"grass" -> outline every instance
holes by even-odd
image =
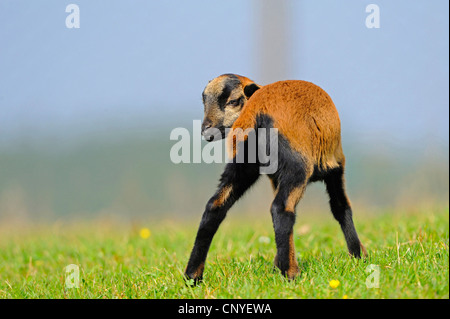
[[[385,213],[374,216],[356,216],[356,226],[362,240],[369,252],[369,258],[357,260],[347,256],[344,240],[337,223],[330,217],[299,217],[295,227],[295,242],[301,274],[295,281],[289,282],[272,268],[275,249],[273,231],[269,216],[244,221],[233,211],[216,234],[206,264],[203,283],[195,288],[186,286],[182,277],[197,229],[197,222],[166,221],[128,225],[105,221],[63,223],[15,228],[3,224],[0,229],[0,298],[248,298],[414,298],[449,298],[449,211],[445,209],[412,213]],[[66,288],[66,265],[74,264],[79,267],[80,281],[79,288]],[[370,265],[375,265],[379,271],[379,288],[367,288],[366,281],[373,272]],[[330,286],[331,280],[340,281],[335,289]],[[141,232],[141,228],[148,228],[150,233]]]

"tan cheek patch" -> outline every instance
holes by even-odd
[[[208,119],[211,123],[212,127],[217,127],[222,121],[224,116],[222,111],[221,111],[216,107],[215,106],[208,108],[208,109],[205,113],[205,118],[204,120]]]
[[[223,123],[225,127],[231,127],[235,121],[236,121],[240,114],[241,108],[234,110],[233,108],[225,108]]]

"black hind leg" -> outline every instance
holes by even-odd
[[[282,274],[291,280],[295,278],[299,272],[299,269],[294,246],[294,235],[293,228],[295,221],[295,207],[302,196],[306,187],[306,182],[299,181],[301,182],[294,184],[281,183],[276,191],[277,193],[271,207],[271,212],[275,234],[277,253],[273,264],[280,269]]]
[[[344,170],[342,166],[331,170],[327,173],[324,179],[326,186],[326,188],[330,198],[330,204],[331,210],[335,218],[339,223],[344,234],[345,240],[346,240],[349,253],[353,256],[359,258],[361,257],[361,248],[365,256],[367,254],[359,239],[353,222],[351,206],[345,191],[344,180]]]
[[[271,207],[271,212],[274,229],[277,252],[274,262],[275,266],[280,269],[282,274],[290,280],[294,279],[299,274],[299,269],[294,246],[294,233],[293,228],[296,217],[296,207],[303,195],[309,178],[313,169],[306,164],[300,157],[289,156],[289,149],[280,147],[280,152],[283,165],[275,174],[269,176],[275,193],[275,197]]]

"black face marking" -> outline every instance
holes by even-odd
[[[227,76],[229,77],[225,80],[225,84],[223,90],[219,96],[218,99],[218,103],[221,110],[224,110],[225,106],[230,95],[232,91],[240,85],[240,83],[239,79],[235,76]]]
[[[244,93],[248,99],[249,98],[260,88],[260,87],[254,83],[253,83],[244,87]]]
[[[217,99],[220,108],[222,111],[225,107],[225,105],[231,93],[232,88],[228,85],[225,85],[225,86],[221,94],[219,95],[218,100]]]

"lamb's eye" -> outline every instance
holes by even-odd
[[[235,99],[228,102],[228,105],[233,106],[238,106],[240,104],[241,98],[237,98],[239,99]]]

